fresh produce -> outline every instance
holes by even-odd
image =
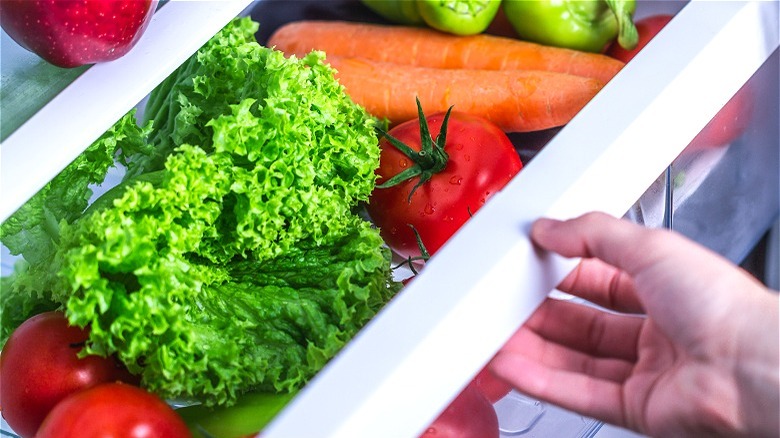
[[[331,56],[368,59],[405,65],[446,69],[499,70],[543,70],[594,78],[605,84],[623,67],[623,63],[604,55],[541,45],[511,38],[489,35],[462,36],[448,35],[428,29],[405,26],[394,26],[336,21],[296,21],[285,25],[276,30],[269,39],[268,45],[291,55],[302,56],[313,50],[320,50]]]
[[[186,438],[191,436],[184,422],[171,407],[158,397],[138,387],[119,383],[106,383],[69,396],[53,409],[41,426],[35,438],[91,438],[114,437],[140,438],[147,437]]]
[[[32,437],[46,416],[57,403],[73,393],[108,382],[121,381],[132,383],[136,381],[118,361],[111,357],[89,356],[79,359],[79,354],[88,336],[87,330],[69,325],[63,313],[54,311],[42,313],[32,317],[16,329],[5,345],[0,356],[0,395],[2,415],[15,432],[23,437]]]
[[[472,35],[484,32],[493,20],[500,6],[500,0],[416,0],[420,14],[428,26],[440,31],[458,35]]]
[[[378,184],[367,205],[367,211],[389,246],[402,257],[420,257],[420,250],[414,230],[418,233],[422,243],[429,253],[433,254],[494,194],[503,188],[522,168],[522,164],[511,142],[501,129],[482,118],[459,112],[436,113],[426,117],[418,100],[418,117],[392,129],[380,141],[381,153]]]
[[[37,54],[50,63],[58,66],[67,68],[113,60],[125,55],[137,42],[145,31],[156,8],[158,2],[154,0],[91,0],[83,1],[61,0],[2,0],[0,4],[0,24],[7,34],[23,47]]]
[[[271,36],[268,44],[290,55],[303,56],[313,49],[326,51],[328,61],[338,72],[338,78],[352,98],[375,116],[395,124],[414,118],[416,110],[411,103],[416,96],[432,111],[444,111],[453,104],[461,111],[487,118],[507,132],[521,132],[536,131],[564,125],[583,107],[624,64],[606,56],[542,46],[494,36],[458,37],[418,28],[333,22],[302,21],[283,26]]]
[[[253,436],[263,429],[286,405],[293,397],[294,393],[251,392],[240,396],[235,404],[230,406],[208,407],[201,405],[195,405],[177,409],[177,413],[184,419],[194,437],[199,438],[235,438]]]
[[[295,61],[256,43],[257,22],[239,18],[230,23],[151,94],[144,116],[154,122],[139,128],[132,113],[122,119],[0,228],[5,246],[25,258],[12,275],[3,278],[0,303],[3,338],[35,309],[61,305],[72,325],[91,328],[84,354],[115,354],[141,381],[141,385],[164,399],[195,400],[207,405],[232,404],[240,394],[253,390],[287,393],[301,387],[383,306],[399,287],[391,280],[390,253],[376,230],[355,212],[359,203],[367,200],[374,187],[379,154],[375,120],[348,98],[319,53]],[[115,160],[127,166],[125,180],[86,209],[91,183],[102,181]]]
[[[631,50],[637,43],[637,32],[632,20],[636,4],[635,0],[503,0],[502,5],[506,16],[521,39],[559,47],[563,47],[590,52],[602,52],[615,38],[621,46]]]
[[[418,9],[416,0],[361,0],[361,2],[371,10],[386,19],[394,23],[406,25],[424,25],[425,23]]]
[[[491,403],[496,403],[508,394],[512,390],[512,386],[510,384],[494,375],[487,365],[481,370],[473,380],[473,383],[484,397]]]
[[[492,404],[484,397],[474,385],[470,384],[461,392],[423,433],[419,438],[498,438],[500,434],[497,416]]]
[[[386,119],[393,125],[415,118],[417,114],[413,102],[417,97],[430,112],[441,112],[454,105],[462,113],[472,114],[486,119],[506,132],[524,132],[541,130],[561,126],[569,122],[603,87],[602,83],[594,79],[552,72],[515,70],[509,71],[458,69],[441,69],[404,66],[390,63],[354,58],[329,57],[328,61],[336,70],[338,79],[352,99],[376,117]]]
[[[486,30],[496,16],[501,4],[500,0],[361,0],[364,4],[375,12],[392,22],[407,25],[420,25],[424,24],[439,31],[460,35],[469,35],[478,34]]]
[[[649,16],[636,21],[635,26],[637,30],[638,37],[637,44],[631,48],[626,48],[615,42],[611,43],[605,52],[605,54],[626,63],[633,59],[662,28],[671,21],[674,15],[663,14],[659,15]]]
[[[749,83],[739,90],[710,121],[690,143],[689,148],[695,149],[711,147],[720,147],[728,145],[741,136],[748,128],[752,119],[753,113],[753,90]]]
[[[728,145],[739,137],[747,128],[752,117],[752,104],[753,96],[750,86],[745,86],[739,90],[690,143],[689,149],[697,149],[709,147],[718,147]],[[606,54],[626,63],[633,59],[647,44],[655,36],[672,20],[673,16],[666,14],[647,16],[637,21],[636,26],[639,37],[638,44],[631,50],[625,49],[618,44],[614,43],[607,48]]]

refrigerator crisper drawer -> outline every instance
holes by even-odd
[[[639,1],[636,19],[659,13],[678,14],[674,21],[565,128],[543,133],[542,145],[515,141],[526,167],[500,195],[493,198],[396,299],[302,391],[264,432],[263,437],[417,436],[550,292],[561,299],[571,299],[552,290],[577,261],[541,257],[533,251],[525,231],[529,223],[538,216],[566,218],[597,209],[655,227],[669,226],[739,263],[778,218],[780,198],[778,106],[777,2]],[[110,116],[97,122],[93,139],[133,105],[196,47],[195,43],[182,48],[165,67],[158,64],[146,80],[125,76],[134,84],[121,102],[93,95],[90,102],[80,102],[76,89],[88,90],[108,78],[95,68],[75,71],[70,88],[51,75],[51,89],[41,95],[46,100],[56,97],[53,105],[23,109],[30,113],[11,118],[6,102],[2,104],[3,118],[21,126],[17,131],[2,128],[2,186],[5,193],[2,199],[3,219],[37,189],[17,190],[17,184],[39,188],[91,142],[89,134],[75,130],[58,131],[56,146],[40,133],[73,105],[111,108]],[[261,23],[260,39],[291,18],[341,18],[354,12],[357,1],[264,1],[256,2],[170,2],[161,9],[172,8],[148,28],[165,52],[149,44],[147,54],[122,60],[136,72],[176,47],[168,41],[181,35],[164,31],[174,20],[172,11],[186,12],[210,26],[188,26],[201,42],[232,16],[249,14]],[[513,392],[495,404],[503,437],[588,437],[597,435],[602,423]],[[746,131],[730,143],[709,148],[686,147],[703,126],[741,88],[752,97]],[[15,259],[2,247],[2,274],[8,275]],[[3,87],[13,66],[3,54]],[[48,157],[44,171],[36,167],[42,154]],[[30,64],[12,72],[18,80]],[[3,53],[13,44],[3,34]],[[71,113],[72,123],[86,123]],[[32,54],[21,55],[29,64]]]
[[[424,270],[320,373],[262,434],[267,437],[320,435],[329,436],[413,436],[419,433],[518,327],[577,262],[536,254],[526,235],[527,226],[540,215],[566,219],[596,209],[620,216],[626,213],[713,116],[764,63],[777,48],[777,3],[697,2],[688,3],[668,26],[594,98],[582,111],[531,159],[529,165],[482,209],[426,265]],[[334,393],[340,393],[339,403],[328,403]],[[759,147],[776,148],[776,139]]]

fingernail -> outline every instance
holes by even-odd
[[[553,230],[560,221],[548,218],[540,218],[533,223],[531,227],[530,237],[534,244],[543,246],[543,244],[546,240],[546,236],[549,236],[554,234]]]
[[[546,218],[538,218],[534,223],[532,227],[532,233],[544,232],[556,226],[562,222],[556,219]]]

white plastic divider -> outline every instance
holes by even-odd
[[[494,197],[431,259],[422,271],[326,368],[320,372],[262,433],[263,438],[350,437],[396,438],[418,436],[525,320],[577,262],[536,252],[528,236],[529,225],[538,217],[570,218],[597,209],[620,217],[778,46],[778,2],[727,2],[693,1],[565,127],[503,191]]]
[[[0,222],[4,221],[71,162],[123,115],[137,104],[158,84],[194,53],[226,24],[250,5],[250,0],[199,1],[171,0],[157,11],[145,33],[132,50],[120,59],[92,66],[7,138],[0,146]]]

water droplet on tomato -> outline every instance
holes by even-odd
[[[401,168],[405,168],[408,167],[408,161],[404,159],[403,159],[399,161],[399,165]]]
[[[429,215],[434,213],[435,212],[435,208],[432,204],[428,203],[427,203],[424,208],[424,213]]]
[[[449,183],[453,185],[460,185],[462,182],[462,177],[458,175],[454,175],[449,179]]]

